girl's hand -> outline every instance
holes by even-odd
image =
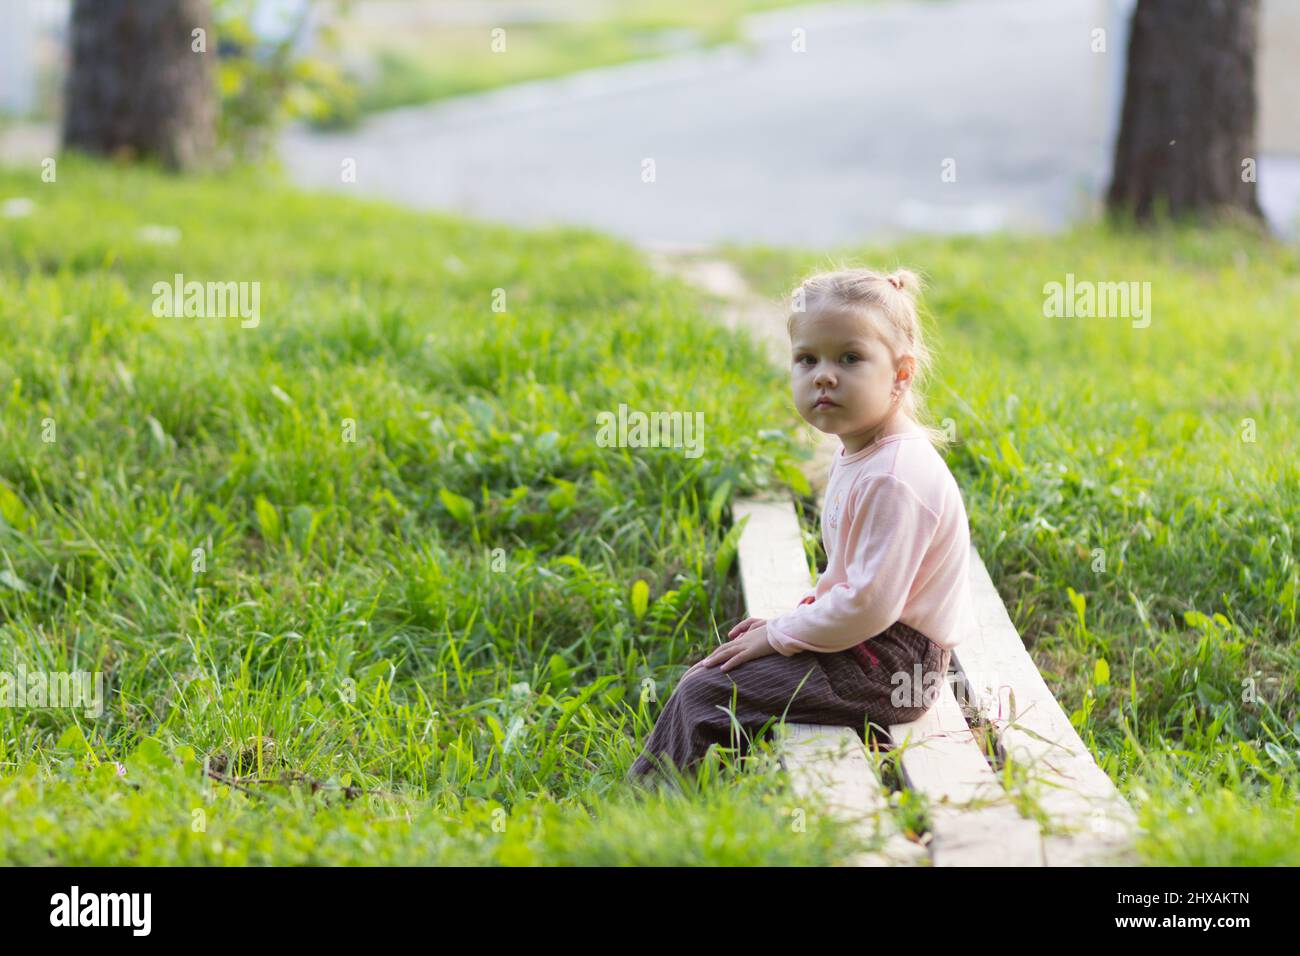
[[[745,619],[734,627],[728,633],[728,640],[732,640],[742,635],[754,627],[758,626],[765,623],[765,619],[754,617],[750,617]]]
[[[765,623],[760,622],[735,639],[720,647],[697,665],[705,667],[720,666],[721,671],[725,672],[746,662],[776,653],[768,641]]]
[[[765,619],[754,617],[750,617],[743,620],[728,632],[728,639],[732,640],[742,635],[754,627],[765,623]],[[814,603],[815,599],[815,595],[810,595],[800,601],[800,605]]]

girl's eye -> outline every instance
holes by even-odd
[[[816,361],[815,357],[808,354],[798,356],[795,360],[796,364],[808,366],[809,365],[815,365]],[[843,361],[850,364],[858,363],[862,360],[861,356],[857,353],[846,353],[843,357]]]

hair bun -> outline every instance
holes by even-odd
[[[890,284],[900,291],[914,293],[919,289],[920,283],[918,276],[910,270],[901,268],[895,270],[892,274],[886,277]]]
[[[907,291],[907,293],[914,293],[920,285],[920,281],[916,273],[908,269],[894,269],[892,276],[887,276],[890,285],[899,291]]]

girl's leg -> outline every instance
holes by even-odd
[[[861,707],[843,698],[831,685],[821,658],[835,656],[803,652],[787,657],[777,654],[749,661],[725,673],[717,667],[695,668],[687,672],[662,710],[643,751],[627,773],[629,782],[656,772],[667,774],[666,760],[677,770],[686,771],[698,764],[712,744],[734,747],[743,756],[753,735],[774,717],[791,722],[861,725]]]
[[[629,782],[666,769],[667,761],[684,772],[700,761],[711,744],[734,747],[743,754],[751,736],[773,717],[791,722],[853,727],[864,737],[872,724],[886,734],[890,725],[919,719],[933,704],[946,678],[951,655],[917,631],[900,622],[863,644],[871,654],[802,652],[788,657],[776,654],[748,662],[725,673],[716,668],[693,667],[683,677],[658,718],[644,750],[628,771]]]
[[[895,622],[890,628],[841,656],[853,661],[856,673],[849,672],[837,686],[850,699],[860,701],[871,722],[887,730],[890,725],[910,722],[918,719],[934,705],[948,676],[952,650],[941,648],[922,633],[901,622]]]

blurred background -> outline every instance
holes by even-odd
[[[272,148],[297,183],[339,187],[513,224],[573,223],[596,227],[645,244],[672,247],[731,241],[826,247],[909,232],[964,233],[1053,230],[1096,211],[1109,178],[1124,91],[1124,53],[1134,0],[932,0],[794,5],[778,0],[644,3],[613,0],[359,0],[341,3],[300,0],[214,0],[227,128],[244,120],[246,139],[265,134],[263,120],[281,119]],[[0,162],[55,154],[68,61],[69,0],[4,0],[0,42]],[[1257,63],[1259,204],[1276,234],[1294,237],[1300,204],[1300,3],[1262,0]],[[639,188],[646,159],[653,160],[656,190]],[[341,156],[356,161],[355,183],[341,181]],[[937,174],[946,159],[954,160],[957,188]]]

